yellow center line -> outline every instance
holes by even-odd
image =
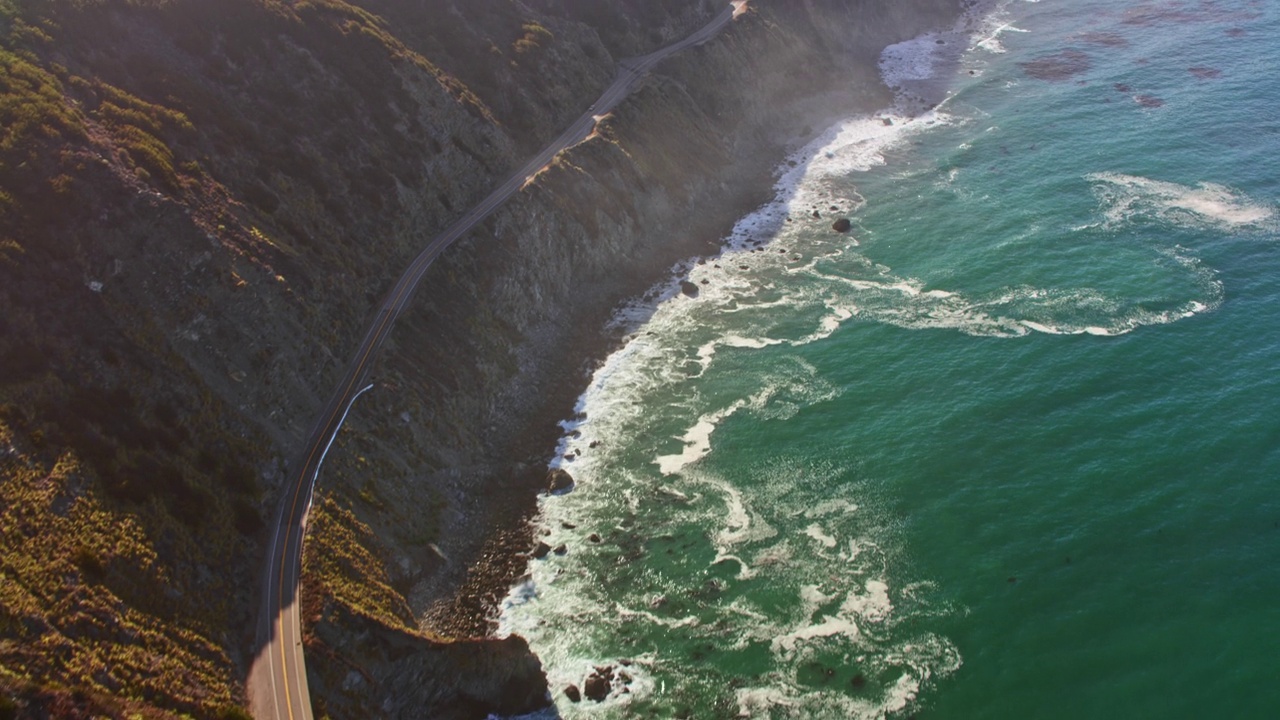
[[[279,577],[279,594],[278,635],[280,642],[281,670],[285,684],[286,708],[290,720],[294,719],[290,686],[291,676],[285,670],[287,663],[285,648],[283,615],[285,607],[285,602],[283,592],[285,584],[285,571],[291,533],[288,529],[291,527],[306,476],[320,444],[315,442],[301,470],[301,480],[295,486],[283,544]],[[344,398],[349,394],[370,358],[375,344],[371,341],[358,361],[347,385],[340,397]],[[389,311],[371,337],[376,338],[383,334],[395,313]],[[407,286],[401,288],[392,302],[384,307],[395,307],[405,295]],[[337,413],[339,407],[335,407],[323,424],[326,426],[331,422]],[[298,584],[298,601],[300,605],[301,574],[299,571]]]
[[[284,638],[284,616],[285,605],[284,594],[286,561],[288,556],[292,522],[297,509],[303,486],[306,482],[307,472],[319,449],[320,443],[315,443],[301,469],[299,479],[295,486],[289,514],[287,520],[283,547],[280,554],[281,559],[278,589],[279,594],[277,623],[280,646],[281,670],[285,685],[286,709],[290,720],[294,718],[290,688],[290,674],[286,671],[287,661]],[[480,206],[462,219],[466,221],[453,226],[459,230],[450,229],[446,231],[445,237],[451,236],[437,248],[433,248],[434,242],[410,265],[419,276],[435,260],[435,253],[454,241],[479,220],[479,217],[471,218],[479,209],[489,209],[505,200],[517,190],[511,184],[519,183],[522,178],[518,174],[509,179],[496,193],[483,201]],[[411,283],[406,283],[399,287],[391,301],[382,305],[387,314],[376,327],[374,334],[367,336],[376,340],[369,342],[355,364],[349,380],[339,398],[345,399],[350,393],[371,357],[377,339],[385,332],[398,312],[397,308],[408,292],[410,287],[416,286],[417,280]],[[733,19],[746,10],[748,0],[732,0]],[[301,565],[302,559],[300,553],[297,583],[297,603],[300,607],[301,589]],[[325,420],[321,427],[327,427],[339,411],[342,404],[340,402]],[[559,144],[565,144],[573,131],[573,126],[559,140]],[[427,254],[431,254],[421,269],[415,268]],[[299,522],[299,541],[301,550],[302,539],[302,526]],[[640,72],[638,68],[630,71],[634,73]],[[646,68],[643,60],[639,66]],[[526,184],[532,178],[524,178]],[[606,91],[604,98],[609,96],[609,91]],[[333,430],[335,437],[339,428]],[[551,152],[551,159],[557,153]]]

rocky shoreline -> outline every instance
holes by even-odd
[[[8,453],[0,483],[12,527],[69,525],[70,531],[8,538],[2,550],[20,588],[38,588],[7,612],[31,632],[2,651],[37,708],[44,695],[129,698],[160,716],[232,714],[244,705],[243,678],[253,655],[265,525],[275,508],[287,464],[343,371],[375,302],[420,248],[591,104],[613,79],[619,58],[642,56],[686,36],[725,8],[722,0],[483,3],[370,0],[282,3],[251,0],[163,3],[18,4],[0,23],[7,100],[26,112],[0,156],[0,358],[10,370],[0,381],[0,433]],[[493,613],[537,546],[532,523],[554,446],[590,371],[621,340],[601,330],[619,303],[646,291],[682,259],[713,254],[735,220],[769,198],[775,163],[830,118],[890,102],[874,65],[881,46],[951,23],[964,0],[751,0],[748,11],[712,41],[669,58],[583,142],[557,160],[433,265],[369,374],[378,388],[360,397],[325,461],[304,551],[306,664],[318,715],[475,717],[517,685],[537,697],[536,661],[522,641],[459,641],[491,635]],[[70,508],[98,522],[87,530]]]
[[[541,541],[538,525],[537,496],[550,490],[565,490],[572,477],[563,470],[545,470],[563,433],[559,423],[572,417],[579,396],[595,368],[628,338],[605,329],[619,302],[639,295],[670,276],[670,262],[716,256],[736,221],[773,197],[777,168],[790,152],[808,142],[832,122],[859,113],[871,113],[886,108],[892,96],[880,82],[873,63],[863,56],[855,62],[862,63],[861,88],[852,84],[835,91],[830,85],[842,85],[833,78],[808,90],[807,97],[793,98],[786,111],[752,132],[759,147],[747,154],[749,163],[735,163],[730,173],[719,179],[723,201],[699,208],[696,240],[682,244],[674,254],[669,247],[651,266],[657,271],[624,284],[627,294],[614,292],[614,304],[599,306],[579,316],[563,345],[574,349],[556,369],[544,378],[540,411],[528,421],[512,463],[522,468],[509,493],[494,500],[492,518],[498,519],[460,585],[443,601],[430,604],[422,624],[442,633],[462,637],[492,637],[500,607],[510,589],[527,574],[529,560],[567,549],[550,547]],[[948,27],[962,9],[959,4],[933,3],[954,6],[954,15],[937,17],[902,30],[892,42],[927,30]],[[573,164],[578,148],[566,153],[566,163]],[[847,232],[849,226],[836,221],[834,232]],[[695,294],[699,288],[681,287],[682,293]],[[676,78],[688,70],[678,67],[671,72]],[[769,20],[757,17],[753,20],[769,26]],[[661,66],[655,74],[669,72]],[[770,8],[764,12],[787,12]]]

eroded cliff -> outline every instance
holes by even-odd
[[[617,59],[648,52],[690,32],[722,8],[703,0],[147,1],[0,1],[3,140],[0,144],[0,524],[4,580],[0,587],[0,679],[17,714],[55,707],[120,714],[237,716],[253,634],[263,525],[287,464],[359,338],[366,314],[417,250],[583,110],[613,78]],[[589,366],[610,344],[601,326],[617,303],[647,288],[677,260],[708,251],[739,214],[763,199],[780,152],[833,115],[888,102],[873,63],[882,46],[952,21],[958,0],[753,0],[748,11],[714,41],[668,60],[583,143],[558,158],[514,199],[435,263],[371,376],[378,386],[357,404],[324,469],[305,562],[309,668],[318,711],[344,716],[469,715],[523,709],[541,701],[536,661],[519,640],[453,642],[484,635],[497,597],[523,571],[526,527],[554,439]]]

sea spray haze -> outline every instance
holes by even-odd
[[[532,564],[530,581],[512,591],[503,624],[526,635],[546,666],[561,714],[567,717],[1192,717],[1273,717],[1280,709],[1274,664],[1280,615],[1280,513],[1273,487],[1280,474],[1280,260],[1277,256],[1280,126],[1272,111],[1280,95],[1280,10],[1272,2],[1166,2],[1011,1],[957,29],[886,49],[881,70],[901,98],[897,109],[840,123],[781,168],[777,200],[741,221],[719,256],[675,269],[700,290],[693,298],[672,281],[618,314],[633,337],[594,374],[554,462],[576,475],[577,487],[542,502],[547,544],[566,548]],[[594,666],[615,668],[608,700],[572,702],[561,691],[591,675]],[[854,222],[848,235],[831,228],[842,216]]]

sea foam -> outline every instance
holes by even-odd
[[[605,650],[621,628],[648,628],[741,649],[776,648],[776,669],[762,676],[768,685],[738,692],[739,705],[753,715],[784,706],[806,714],[880,717],[910,701],[929,678],[953,666],[908,646],[865,636],[858,628],[908,620],[928,605],[925,599],[897,597],[887,576],[888,562],[862,524],[876,525],[858,502],[811,497],[806,489],[829,481],[805,478],[841,469],[782,466],[748,495],[737,478],[722,478],[700,461],[713,454],[716,429],[739,412],[764,421],[782,420],[840,393],[813,365],[787,351],[823,340],[868,312],[859,294],[870,292],[941,304],[958,302],[951,291],[927,287],[857,257],[857,231],[815,244],[803,237],[841,217],[853,218],[866,201],[845,179],[884,164],[888,153],[914,135],[956,122],[942,109],[913,96],[891,111],[838,123],[780,165],[775,200],[737,222],[719,255],[700,264],[690,260],[673,266],[671,279],[618,311],[611,327],[631,337],[595,371],[549,465],[567,467],[579,482],[572,493],[542,498],[541,533],[549,544],[567,543],[571,551],[531,563],[530,579],[513,589],[504,606],[499,631],[527,636],[543,662],[553,688],[579,682],[591,666],[617,663]],[[656,554],[666,542],[706,564],[689,572],[717,574],[716,592],[736,593],[729,604],[668,605],[668,599],[691,592],[666,574],[640,574],[624,589],[605,590],[592,564],[618,553],[618,543]],[[862,700],[800,686],[795,661],[821,646],[861,658],[868,671],[898,678],[894,684]],[[656,653],[636,657],[636,680],[626,697],[613,696],[599,710],[664,696],[682,681],[679,659]],[[930,67],[940,61],[938,35],[888,51],[881,68],[908,83],[929,83]],[[794,608],[762,606],[751,589],[810,588]],[[737,378],[737,390],[712,394],[697,383],[712,370]],[[871,275],[816,282],[832,262],[852,263]],[[809,512],[813,519],[797,540],[778,536],[778,525]],[[646,537],[619,522],[623,516],[647,517]],[[762,351],[780,355],[766,367],[742,359]],[[695,299],[681,294],[679,282],[688,279],[702,289]],[[585,704],[559,708],[567,717],[597,710]],[[925,646],[950,648],[945,639],[924,635]],[[585,539],[591,534],[625,539],[596,544]]]
[[[1204,182],[1191,186],[1120,173],[1104,172],[1089,175],[1086,179],[1093,183],[1095,192],[1103,207],[1102,212],[1110,228],[1148,219],[1177,225],[1225,230],[1258,229],[1276,231],[1276,208],[1272,204],[1260,202],[1230,188],[1216,183]]]

